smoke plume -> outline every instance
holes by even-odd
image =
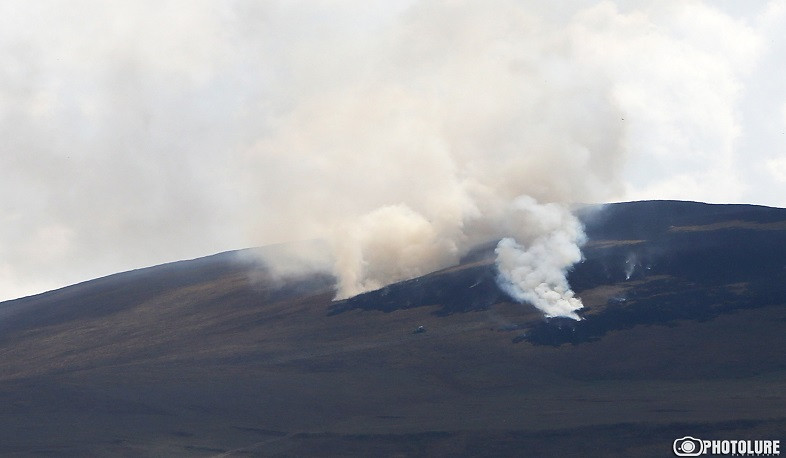
[[[744,19],[699,2],[576,1],[567,6],[527,0],[520,1],[288,2],[173,0],[42,2],[0,3],[0,131],[0,222],[0,289],[5,299],[136,267],[249,246],[321,240],[319,254],[275,255],[286,274],[301,269],[329,269],[339,278],[337,297],[346,297],[454,264],[476,244],[509,238],[498,247],[500,280],[513,297],[537,304],[546,314],[572,316],[579,304],[564,279],[564,272],[578,259],[582,236],[566,205],[631,197],[740,198],[739,169],[733,145],[742,140],[737,108],[746,76],[766,43],[780,39],[785,9],[774,4]],[[761,100],[775,100],[779,60],[772,58],[773,80]],[[772,197],[774,183],[757,179]],[[781,126],[771,126],[781,142]]]
[[[260,188],[259,200],[274,206],[265,214],[286,215],[285,221],[300,221],[297,228],[313,227],[316,237],[327,237],[333,249],[340,299],[455,264],[474,245],[507,237],[546,248],[558,247],[554,234],[575,231],[575,223],[559,205],[583,199],[601,199],[616,189],[616,173],[622,162],[624,134],[619,111],[602,74],[584,68],[569,30],[554,28],[513,2],[491,12],[480,3],[460,4],[418,4],[389,25],[380,41],[351,50],[358,55],[336,55],[324,62],[328,68],[308,68],[321,90],[308,90],[276,124],[276,130],[249,149],[249,188]],[[513,278],[517,258],[508,256],[500,266],[504,276]],[[551,291],[563,284],[550,273],[536,286]],[[258,170],[268,170],[268,177],[287,177],[287,184],[259,181]],[[255,227],[262,233],[274,231],[277,227],[261,220]],[[538,265],[541,257],[521,261],[545,274]],[[529,291],[529,283],[517,283],[517,288]],[[364,61],[361,70],[349,61]],[[304,225],[304,211],[312,217]]]
[[[515,211],[522,212],[530,221],[531,226],[539,227],[539,233],[530,234],[527,245],[522,245],[512,238],[504,238],[498,244],[496,250],[499,273],[498,283],[512,297],[522,302],[530,303],[543,312],[546,317],[566,317],[579,320],[576,311],[583,307],[581,300],[575,296],[570,288],[566,276],[567,270],[582,259],[580,248],[585,241],[585,236],[580,222],[564,208],[553,204],[539,205],[529,198],[520,198],[515,201]]]

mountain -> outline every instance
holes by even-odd
[[[0,456],[670,456],[673,440],[688,435],[705,439],[783,439],[786,421],[786,209],[741,205],[712,205],[688,202],[651,201],[613,204],[577,210],[589,234],[584,259],[568,276],[585,305],[582,321],[545,319],[529,305],[513,303],[496,285],[492,245],[477,248],[457,266],[335,303],[329,275],[277,276],[247,251],[226,253],[114,275],[35,296],[0,303]]]

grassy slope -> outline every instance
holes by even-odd
[[[690,434],[704,438],[781,438],[786,427],[786,302],[777,287],[769,297],[760,284],[753,295],[762,299],[695,318],[672,316],[649,322],[636,315],[630,327],[613,320],[591,339],[568,343],[513,342],[523,327],[540,321],[530,308],[504,302],[490,305],[475,301],[450,314],[450,304],[427,304],[429,296],[402,309],[374,310],[374,296],[336,308],[324,278],[308,282],[272,283],[256,265],[217,258],[106,278],[54,293],[0,305],[0,455],[95,455],[158,456],[234,454],[298,456],[319,455],[401,456],[495,455],[668,455],[672,439]],[[657,308],[662,294],[697,307],[750,293],[756,279],[741,271],[731,282],[715,286],[712,275],[694,279],[672,265],[678,258],[652,255],[659,235],[704,233],[705,238],[729,228],[695,229],[722,220],[760,221],[770,227],[737,229],[784,234],[771,223],[785,220],[742,207],[748,218],[709,207],[717,216],[682,211],[691,230],[669,231],[673,225],[630,227],[605,234],[589,225],[594,241],[637,240],[660,272],[625,281],[615,272],[595,279],[597,268],[576,279],[588,296],[588,315],[610,316],[606,310],[644,304]],[[630,245],[604,243],[588,252],[588,266],[618,266],[612,261],[629,253]],[[407,286],[435,288],[450,283],[463,269],[449,269]],[[679,294],[664,289],[676,283],[657,283],[669,276],[686,288]],[[640,221],[633,215],[613,214],[607,221]],[[428,333],[412,334],[417,325],[427,326]],[[631,300],[615,303],[623,290]]]

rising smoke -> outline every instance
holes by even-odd
[[[522,197],[514,201],[514,211],[523,214],[527,220],[523,227],[536,227],[540,229],[525,238],[527,245],[522,245],[512,238],[504,238],[498,244],[496,250],[499,274],[498,283],[510,296],[519,301],[531,303],[548,317],[566,317],[579,320],[576,311],[583,307],[581,300],[575,296],[568,283],[566,276],[567,270],[582,259],[580,248],[586,240],[581,223],[564,207],[553,204],[540,205],[530,198]]]
[[[284,176],[290,183],[272,188],[263,184],[266,198],[273,194],[274,213],[303,225],[305,209],[318,237],[327,237],[335,255],[334,270],[339,280],[337,298],[344,298],[455,264],[472,246],[510,236],[522,245],[501,244],[499,264],[502,282],[514,298],[532,302],[550,316],[573,316],[581,305],[568,288],[563,272],[580,258],[581,229],[563,205],[579,200],[599,200],[616,190],[616,174],[622,162],[625,135],[620,112],[602,74],[583,67],[570,29],[555,28],[512,1],[493,11],[473,2],[416,5],[387,27],[381,41],[364,46],[361,56],[334,56],[364,63],[328,61],[329,69],[313,68],[322,90],[309,92],[279,122],[275,130],[247,152],[258,163],[249,170],[269,170],[269,176]],[[276,228],[262,220],[257,227],[264,232]],[[259,181],[256,172],[249,179]]]
[[[749,68],[762,41],[746,24],[699,2],[576,2],[569,7],[538,1],[364,2],[142,1],[6,2],[0,5],[0,126],[4,139],[0,148],[0,290],[8,298],[131,268],[246,246],[321,239],[331,254],[287,256],[282,270],[329,269],[339,277],[337,297],[345,297],[454,264],[476,244],[507,238],[498,248],[501,281],[513,297],[535,303],[548,315],[572,317],[579,305],[563,275],[580,256],[581,231],[566,205],[622,197],[631,185],[620,180],[625,160],[633,159],[638,194],[657,191],[653,197],[674,197],[674,190],[693,189],[691,183],[717,183],[712,190],[734,190],[732,151],[738,129],[735,109],[742,69]],[[771,7],[763,31],[779,38],[784,9]]]

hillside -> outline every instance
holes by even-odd
[[[589,237],[584,260],[570,273],[570,282],[585,304],[582,321],[544,320],[531,306],[512,303],[496,286],[492,246],[478,248],[458,266],[339,302],[333,302],[332,279],[325,275],[279,278],[249,256],[227,253],[119,274],[31,297],[0,303],[0,456],[104,456],[481,456],[664,456],[671,453],[672,440],[689,434],[700,438],[785,439],[786,420],[786,210],[766,207],[654,201],[613,204],[579,210]]]

